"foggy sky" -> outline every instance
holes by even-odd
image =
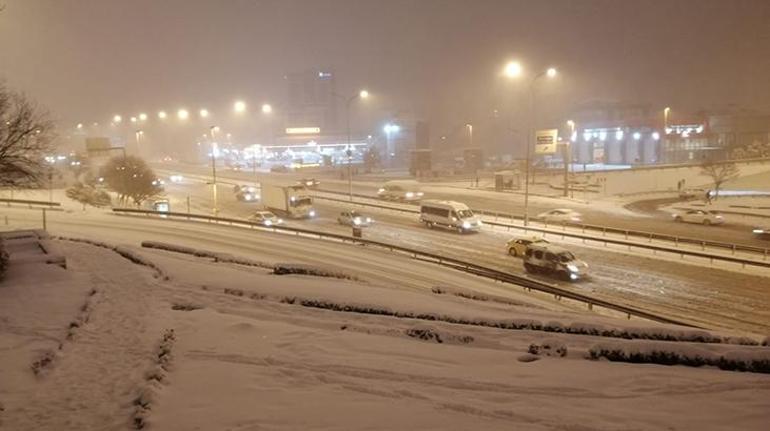
[[[264,101],[279,104],[285,92],[283,75],[294,70],[333,68],[340,92],[351,93],[364,86],[375,96],[371,106],[356,113],[358,128],[375,127],[383,118],[400,112],[430,121],[433,135],[488,117],[491,111],[507,104],[521,108],[524,84],[504,81],[499,72],[507,59],[518,58],[529,71],[555,65],[562,72],[559,81],[538,86],[538,106],[544,122],[562,120],[576,102],[596,99],[651,103],[654,107],[672,106],[675,112],[735,104],[770,112],[770,1],[694,0],[655,1],[371,0],[242,1],[144,0],[0,0],[6,7],[0,15],[0,78],[46,105],[65,123],[107,121],[115,113],[154,112],[184,106],[197,110],[202,105],[213,111],[228,109],[237,97],[258,105]]]

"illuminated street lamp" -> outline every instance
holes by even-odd
[[[205,118],[209,117],[209,113],[207,109],[200,109],[199,114],[201,118]]]
[[[82,123],[78,123],[76,127],[76,128],[80,130],[81,129],[83,128],[83,124]]]
[[[510,78],[515,78],[521,76],[523,71],[522,67],[520,63],[516,61],[509,61],[504,68],[504,75]]]
[[[233,103],[235,104],[233,105],[235,114],[236,113],[242,113],[246,111],[246,103],[240,100]]]
[[[118,124],[122,122],[122,117],[119,115],[114,115],[113,120],[114,123]]]
[[[554,67],[550,67],[534,76],[530,79],[528,88],[529,92],[529,127],[526,144],[525,183],[524,218],[524,226],[528,225],[529,180],[530,176],[531,154],[531,149],[532,145],[531,140],[534,133],[535,109],[535,85],[540,78],[545,77],[552,79],[556,77],[558,73]],[[518,62],[513,61],[506,64],[504,70],[504,74],[510,78],[519,78],[523,73],[523,69]]]
[[[167,117],[167,113],[164,111],[159,111],[158,114],[158,118],[162,120],[166,119]]]
[[[666,107],[664,110],[664,130],[667,134],[668,126],[668,124],[669,114],[671,110],[671,108],[670,107]]]
[[[138,118],[139,118],[140,121],[146,121],[148,117],[146,113],[140,113]]]
[[[133,123],[136,123],[137,122],[137,118],[135,116],[131,116],[133,117],[130,117],[130,121]]]
[[[187,120],[189,117],[189,112],[185,109],[180,109],[177,111],[177,115],[178,119],[183,120]]]
[[[271,105],[269,104],[263,104],[261,108],[262,113],[267,114],[268,114],[272,113],[273,109]]]

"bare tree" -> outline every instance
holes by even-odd
[[[706,160],[701,165],[701,174],[711,178],[715,188],[714,193],[716,199],[722,184],[729,180],[733,179],[739,176],[740,172],[738,167],[733,163],[717,163],[711,160]]]
[[[0,82],[0,187],[37,187],[43,184],[48,168],[44,159],[46,154],[50,149],[54,138],[53,123],[49,118],[48,113],[22,94],[10,91]]]
[[[129,198],[138,206],[145,200],[157,196],[163,192],[162,184],[153,171],[146,163],[143,159],[133,156],[124,157],[118,156],[109,160],[100,170],[100,176],[104,178],[104,182],[109,189],[117,193],[119,201],[124,204]]]

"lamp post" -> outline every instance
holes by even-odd
[[[210,133],[212,144],[211,150],[212,168],[212,180],[213,202],[213,206],[212,211],[215,218],[218,214],[217,189],[216,162],[217,144],[215,140],[215,133],[221,129],[217,126],[210,126]]]
[[[140,151],[140,141],[143,140],[144,136],[144,131],[142,130],[136,130],[135,135],[136,139],[137,151],[137,155],[141,156]]]
[[[532,137],[534,133],[534,125],[535,117],[534,113],[535,107],[535,86],[539,79],[544,77],[551,78],[556,77],[557,73],[556,69],[551,67],[535,75],[529,82],[528,88],[529,98],[529,125],[526,143],[525,184],[524,217],[524,226],[528,225],[529,180],[530,176]],[[504,73],[508,78],[518,78],[524,70],[518,62],[510,62],[505,66]]]
[[[664,132],[667,133],[668,133],[667,128],[668,130],[668,124],[669,114],[671,110],[671,108],[670,107],[666,107],[664,110]]]
[[[351,133],[350,122],[350,107],[355,100],[362,99],[367,99],[369,95],[368,91],[362,90],[346,99],[346,123],[347,145],[346,149],[348,178],[349,194],[349,199],[352,203],[353,198],[352,193],[352,166],[351,168],[352,160]],[[334,95],[341,98],[343,97],[335,93]]]
[[[571,120],[568,120],[567,123],[570,128],[570,135],[569,140],[564,141],[563,148],[564,152],[563,156],[564,168],[564,197],[568,197],[569,187],[569,171],[571,163],[571,144],[575,138],[575,122]]]

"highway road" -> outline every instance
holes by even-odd
[[[770,283],[763,270],[740,272],[735,265],[729,270],[682,262],[677,258],[665,259],[647,254],[600,246],[582,245],[577,240],[552,240],[570,248],[591,266],[591,277],[575,284],[538,275],[532,276],[584,294],[637,307],[704,326],[764,333],[770,331],[770,298],[764,286]],[[364,237],[371,239],[436,253],[469,261],[512,273],[525,274],[520,261],[505,254],[505,243],[513,234],[501,229],[486,229],[478,234],[459,235],[453,232],[427,229],[417,219],[416,215],[386,210],[360,209],[376,219],[375,225],[364,229]],[[211,213],[211,187],[201,182],[187,179],[183,184],[166,185],[175,211],[184,211],[188,195],[191,202],[191,212]],[[303,221],[287,220],[288,225],[333,233],[350,234],[351,228],[336,223],[336,216],[340,210],[350,208],[347,204],[316,200],[319,218]],[[219,194],[220,216],[246,218],[260,206],[236,201],[229,186],[222,185]]]
[[[751,227],[743,223],[742,218],[726,216],[727,224],[719,226],[707,226],[676,223],[669,214],[656,210],[648,205],[630,205],[633,210],[620,208],[608,208],[607,204],[593,205],[580,202],[536,196],[531,196],[529,206],[529,216],[533,217],[542,212],[556,208],[571,208],[581,213],[585,223],[623,229],[649,232],[764,248],[770,248],[770,241],[756,238],[751,232]],[[453,200],[465,203],[472,208],[519,215],[523,215],[523,195],[519,193],[504,193],[489,191],[479,191],[461,187],[452,187],[426,183],[423,187],[425,198]],[[225,181],[248,183],[256,181],[265,182],[279,182],[290,184],[301,178],[302,174],[292,173],[285,174],[267,173],[237,172],[230,170],[220,171],[220,177]],[[211,176],[211,169],[202,166],[186,165],[158,165],[160,172],[167,174],[174,172]],[[348,182],[332,178],[318,177],[321,182],[320,190],[348,193]],[[375,197],[381,184],[374,182],[354,181],[353,186],[353,193]]]

